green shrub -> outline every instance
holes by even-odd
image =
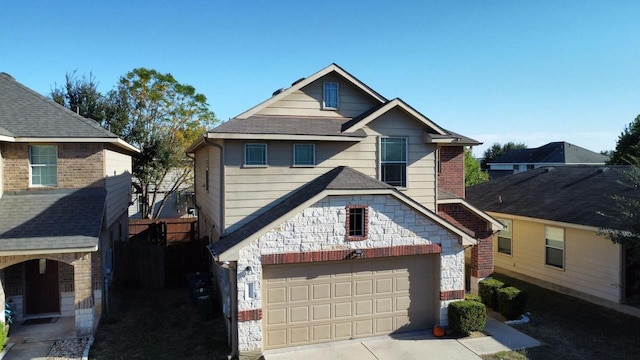
[[[465,296],[465,300],[480,302],[482,302],[481,297],[479,295],[471,294],[466,294]]]
[[[486,322],[486,306],[480,302],[469,300],[461,300],[449,304],[448,309],[448,313],[449,325],[454,333],[464,336],[468,336],[472,331],[481,331],[484,329]]]
[[[7,339],[8,330],[8,326],[7,326],[2,322],[0,322],[0,352],[5,347]]]
[[[497,290],[504,287],[504,283],[498,280],[494,279],[486,279],[479,282],[479,294],[484,304],[496,310],[498,309],[497,294]]]
[[[506,319],[510,320],[519,319],[522,314],[524,313],[527,301],[527,297],[526,293],[514,287],[506,287],[500,289],[497,291],[498,305],[498,310]]]

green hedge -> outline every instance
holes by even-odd
[[[496,310],[498,309],[497,290],[504,287],[504,283],[498,280],[494,279],[486,279],[479,282],[479,294],[484,304]]]
[[[524,292],[514,287],[506,287],[497,290],[498,311],[508,320],[512,320],[519,319],[522,314],[524,314],[527,301],[527,294]]]
[[[465,294],[465,300],[480,302],[482,302],[481,297],[479,295],[471,294]]]
[[[450,303],[448,307],[448,315],[449,325],[454,333],[464,336],[468,336],[472,331],[481,331],[484,329],[486,322],[486,306],[479,302],[471,300],[463,300]]]
[[[2,322],[0,322],[0,352],[5,347],[7,339],[8,327]]]

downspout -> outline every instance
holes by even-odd
[[[220,177],[219,181],[220,187],[220,192],[219,196],[220,200],[220,217],[219,221],[220,227],[219,232],[220,236],[224,235],[226,229],[225,220],[225,173],[224,158],[225,160],[224,147],[218,143],[210,142],[205,134],[204,140],[206,144],[216,147],[220,150],[220,159],[219,163],[220,169]]]
[[[229,269],[231,301],[230,307],[231,317],[230,321],[231,323],[231,350],[230,359],[236,359],[239,357],[238,334],[238,306],[237,302],[238,298],[237,283],[237,262],[233,261],[235,262],[230,262]]]

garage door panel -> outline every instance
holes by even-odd
[[[429,328],[433,326],[436,310],[438,284],[431,279],[437,279],[433,272],[438,262],[437,255],[407,256],[383,259],[363,259],[323,263],[264,266],[263,273],[265,298],[263,323],[265,336],[264,343],[265,349],[278,348],[385,334],[394,332]],[[274,274],[282,277],[274,280]]]

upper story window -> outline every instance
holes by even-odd
[[[564,267],[564,229],[560,228],[546,226],[545,231],[545,264],[556,268],[563,269]]]
[[[382,181],[392,186],[401,187],[407,187],[407,138],[380,138],[380,153],[381,165],[380,172]]]
[[[315,144],[293,144],[293,166],[315,166]]]
[[[499,232],[498,239],[498,252],[503,254],[512,255],[512,221],[504,219],[497,219],[504,225],[504,229]]]
[[[323,99],[323,109],[337,109],[339,106],[339,84],[335,82],[324,82]]]
[[[57,147],[54,145],[31,145],[29,148],[29,155],[31,174],[31,186],[57,186]]]
[[[244,166],[267,166],[267,145],[265,144],[249,143],[251,144],[245,144],[245,157]]]
[[[356,241],[363,240],[367,239],[368,235],[368,206],[364,205],[350,205],[345,209],[347,210],[346,219],[346,229],[347,235],[346,239],[349,241]]]

